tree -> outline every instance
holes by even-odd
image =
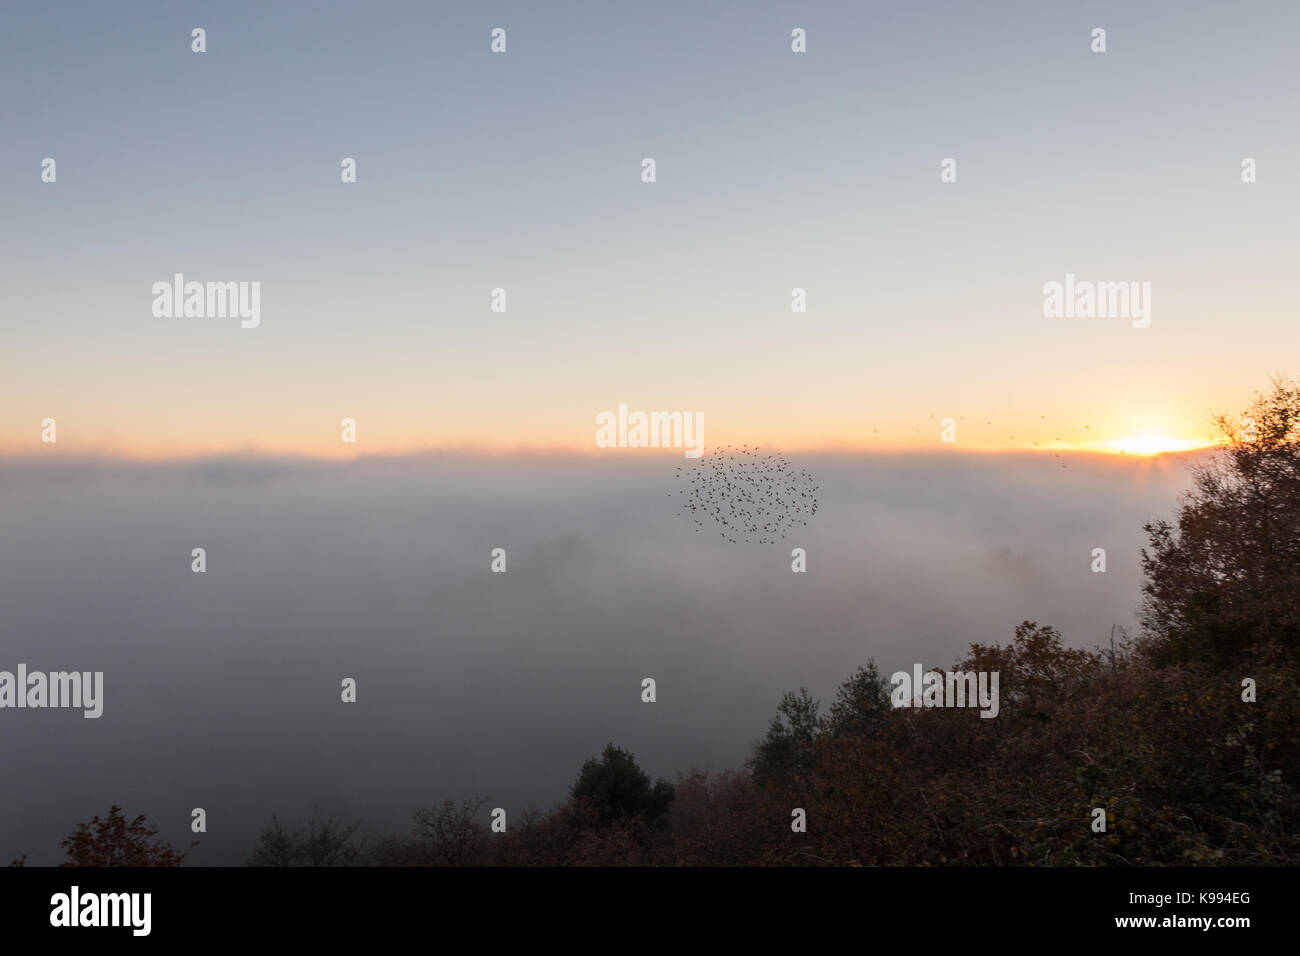
[[[594,810],[599,826],[631,821],[640,821],[651,827],[659,826],[665,821],[674,793],[672,785],[662,779],[653,784],[637,764],[632,754],[608,743],[600,758],[590,758],[583,765],[570,793],[575,801]]]
[[[474,819],[487,800],[483,798],[475,798],[458,804],[448,798],[438,807],[421,809],[414,811],[415,831],[425,853],[438,865],[468,865],[481,861],[487,843],[488,831]]]
[[[341,867],[359,865],[364,858],[366,838],[354,842],[354,837],[361,821],[357,820],[349,822],[320,817],[318,813],[314,813],[300,839],[303,865],[314,867]]]
[[[268,867],[288,867],[296,865],[301,853],[299,834],[284,827],[273,812],[270,823],[260,832],[256,847],[248,862],[249,866]]]
[[[1267,649],[1290,655],[1300,646],[1300,384],[1277,379],[1268,395],[1257,395],[1240,424],[1221,414],[1213,419],[1225,440],[1210,460],[1193,468],[1194,487],[1183,499],[1175,523],[1159,519],[1144,526],[1150,545],[1141,552],[1145,575],[1143,612],[1144,646],[1156,663],[1195,662],[1223,669],[1250,653]]]
[[[749,763],[756,780],[762,783],[779,782],[793,789],[801,789],[816,762],[816,745],[827,723],[819,712],[820,702],[810,696],[807,688],[800,688],[799,693],[785,693],[764,739],[756,744]]]
[[[890,696],[890,682],[880,674],[874,659],[869,659],[867,666],[860,666],[855,673],[840,685],[835,701],[831,705],[826,726],[833,737],[860,737],[879,729],[887,718],[892,708]]]
[[[66,867],[154,867],[179,866],[183,864],[185,852],[176,850],[167,842],[154,839],[158,827],[147,823],[143,814],[127,822],[119,806],[113,805],[105,818],[95,816],[90,823],[81,823],[60,844],[67,854],[68,861],[59,865]],[[196,840],[190,847],[199,845]]]
[[[361,820],[348,822],[322,817],[315,811],[306,826],[291,830],[282,825],[275,814],[259,835],[257,844],[247,864],[251,866],[278,867],[304,866],[309,867],[340,867],[360,865],[365,858],[366,839],[355,840]]]

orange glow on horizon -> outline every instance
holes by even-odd
[[[683,457],[682,448],[599,448],[592,442],[563,441],[454,440],[420,443],[384,441],[345,443],[311,443],[243,442],[222,447],[188,442],[159,442],[128,447],[104,443],[93,445],[62,439],[56,444],[0,448],[0,459],[34,460],[47,457],[159,462],[222,458],[303,459],[340,462],[375,457],[418,457],[428,455],[494,458],[563,457],[582,458]],[[1177,438],[1151,431],[1136,435],[1107,440],[1073,443],[1060,440],[997,442],[971,440],[948,443],[892,440],[880,435],[854,441],[825,437],[800,441],[758,440],[724,436],[704,443],[705,457],[742,444],[757,451],[829,455],[1035,454],[1049,451],[1057,455],[1146,457],[1201,451],[1217,446],[1213,440]]]
[[[1125,454],[1141,456],[1152,456],[1163,454],[1198,450],[1213,447],[1216,443],[1208,439],[1200,440],[1174,438],[1160,433],[1146,432],[1141,434],[1097,443],[1093,446],[1096,450],[1114,454]]]

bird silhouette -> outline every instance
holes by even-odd
[[[683,498],[681,511],[689,515],[698,533],[711,518],[722,538],[732,544],[745,543],[774,544],[798,523],[805,526],[818,509],[817,493],[819,486],[806,470],[796,468],[781,454],[759,455],[759,448],[743,445],[738,448],[729,445],[707,457],[701,457],[695,467],[677,470],[677,478],[685,483],[678,492]]]

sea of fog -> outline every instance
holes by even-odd
[[[1186,458],[1140,459],[1038,455],[789,456],[820,482],[818,514],[777,546],[733,544],[679,516],[682,458],[657,454],[600,458],[431,456],[328,462],[227,459],[161,464],[61,460],[0,462],[0,669],[104,671],[103,716],[93,720],[69,710],[0,709],[0,864],[26,852],[32,865],[57,863],[61,837],[115,803],[160,824],[160,836],[188,845],[191,808],[205,808],[209,827],[189,861],[207,865],[240,864],[273,811],[292,824],[312,813],[362,819],[367,834],[403,831],[413,808],[478,795],[514,813],[562,800],[581,763],[610,740],[631,751],[652,775],[739,766],[785,691],[805,686],[827,703],[840,681],[873,656],[883,671],[949,665],[973,642],[1006,642],[1025,618],[1055,626],[1075,646],[1105,643],[1113,623],[1132,627],[1139,598],[1142,522],[1172,513],[1189,480]],[[357,681],[357,702],[343,704],[339,685],[346,676]],[[807,550],[807,573],[791,573],[792,547]],[[493,548],[506,550],[507,573],[488,570]],[[657,702],[641,703],[643,677],[657,680]],[[207,572],[191,572],[191,551],[205,548]],[[1097,546],[1107,549],[1106,573],[1090,570]]]

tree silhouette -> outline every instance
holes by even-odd
[[[119,806],[113,805],[105,818],[95,817],[88,823],[81,823],[60,844],[67,854],[68,861],[59,865],[66,867],[155,867],[178,866],[183,864],[185,852],[176,850],[167,842],[154,839],[158,826],[148,824],[143,814],[130,821],[126,820]],[[199,845],[196,840],[190,847]]]
[[[1223,669],[1255,650],[1293,654],[1300,645],[1300,384],[1277,379],[1268,395],[1258,395],[1240,423],[1220,414],[1214,419],[1225,441],[1210,461],[1194,469],[1194,489],[1184,497],[1175,523],[1161,520],[1144,525],[1150,544],[1141,554],[1145,573],[1143,619],[1147,650],[1158,664],[1199,662]]]
[[[270,822],[259,834],[256,846],[248,861],[248,865],[262,867],[290,867],[298,864],[300,857],[300,835],[281,824],[274,812]]]
[[[838,737],[862,736],[881,727],[891,711],[891,684],[879,671],[874,659],[869,659],[866,666],[860,666],[854,674],[840,685],[835,701],[831,704],[827,721],[827,727],[832,735]]]
[[[583,765],[571,792],[574,802],[594,811],[600,826],[639,820],[652,828],[664,822],[673,795],[673,786],[662,779],[653,784],[637,764],[632,754],[608,743],[599,758],[590,758]]]
[[[816,761],[816,744],[826,728],[826,718],[819,714],[820,703],[810,695],[806,688],[800,688],[799,693],[785,692],[763,740],[756,744],[749,764],[756,780],[763,783],[780,782],[792,789],[802,789]]]
[[[439,807],[418,809],[414,813],[415,831],[424,852],[438,865],[465,865],[479,861],[487,842],[488,831],[474,819],[486,800],[478,797],[458,804],[448,798]]]
[[[273,813],[271,821],[260,833],[254,850],[248,861],[248,865],[266,867],[339,867],[359,865],[365,859],[366,839],[355,840],[356,832],[360,825],[360,819],[348,822],[320,816],[317,810],[303,828],[287,829]]]

